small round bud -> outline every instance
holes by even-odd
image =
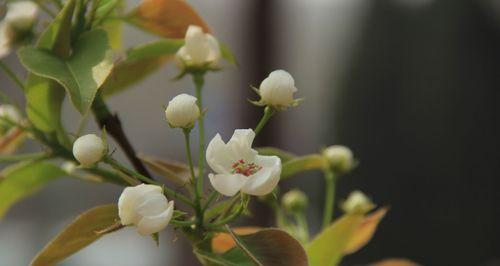
[[[185,45],[178,50],[176,57],[179,63],[178,65],[182,68],[187,67],[204,67],[206,64],[213,67],[216,66],[221,57],[220,46],[216,38],[214,38],[210,33],[204,33],[202,28],[191,24],[186,31],[185,40]]]
[[[18,110],[15,106],[7,104],[3,105],[0,105],[0,127],[3,128],[9,128],[13,126],[8,122],[16,123],[19,123],[22,119],[22,117]],[[4,120],[8,120],[9,121],[4,121]]]
[[[294,101],[293,94],[297,91],[293,77],[287,72],[283,70],[275,70],[269,74],[269,76],[262,81],[259,88],[259,94],[260,94],[262,103],[271,106],[283,109],[292,105]]]
[[[371,200],[362,192],[358,190],[355,190],[350,193],[347,199],[343,202],[342,207],[341,205],[342,209],[345,213],[352,213],[359,212],[364,213],[370,211],[374,206]]]
[[[323,154],[328,161],[332,169],[338,173],[342,174],[350,171],[355,165],[352,151],[347,147],[340,145],[334,145],[327,148],[323,151]]]
[[[199,117],[200,115],[200,111],[196,103],[198,99],[188,94],[180,94],[172,99],[169,103],[165,111],[166,117],[168,122],[172,127],[179,128],[191,128]]]
[[[73,147],[73,154],[76,159],[81,165],[86,166],[92,165],[100,161],[106,152],[106,148],[101,138],[93,134],[89,134],[80,137],[74,142]]]
[[[60,167],[62,170],[68,174],[72,174],[76,171],[77,167],[77,165],[72,161],[65,161]]]
[[[308,203],[308,199],[307,197],[302,191],[294,189],[284,194],[282,198],[282,204],[287,212],[292,213],[300,212],[307,208]]]

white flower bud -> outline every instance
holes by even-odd
[[[133,225],[137,226],[138,232],[142,235],[149,235],[161,231],[167,226],[171,219],[174,211],[174,201],[169,202],[163,193],[161,186],[141,184],[133,187],[126,187],[123,191],[119,198],[118,204],[119,212],[119,216],[123,225]]]
[[[259,93],[261,97],[261,101],[265,104],[271,106],[280,108],[284,108],[288,107],[292,105],[294,101],[293,94],[297,91],[293,77],[287,72],[283,70],[275,70],[269,74],[269,76],[262,81],[259,88]]]
[[[92,165],[100,161],[106,152],[106,148],[101,138],[93,134],[90,134],[79,137],[74,143],[73,146],[73,155],[81,165],[86,166]]]
[[[22,118],[22,117],[18,110],[15,106],[7,104],[3,104],[5,105],[0,105],[0,118],[4,119],[9,120],[9,122],[17,123],[21,122]],[[8,122],[0,121],[0,124],[5,124]]]
[[[308,204],[308,199],[307,197],[302,191],[294,189],[284,194],[282,198],[282,202],[283,206],[287,212],[293,213],[300,212],[306,209]]]
[[[201,27],[193,25],[190,25],[186,31],[185,40],[185,44],[178,51],[176,55],[177,59],[182,67],[188,66],[189,67],[201,67],[205,65],[216,66],[221,57],[220,47],[218,41],[210,33],[204,33]]]
[[[3,22],[7,23],[16,30],[23,31],[27,30],[31,28],[37,16],[38,10],[38,6],[31,1],[19,1],[15,2],[12,2],[7,5],[7,12]]]
[[[360,212],[362,213],[370,211],[374,206],[372,201],[362,192],[358,190],[355,190],[350,193],[347,199],[343,202],[342,207],[341,205],[342,209],[345,213],[353,213]]]
[[[78,165],[76,164],[72,161],[65,161],[60,167],[62,170],[68,174],[73,174],[76,170]]]
[[[181,128],[188,128],[192,127],[200,115],[200,111],[197,105],[197,98],[187,94],[180,94],[172,99],[169,103],[165,111],[166,117],[168,122],[172,127]]]
[[[10,29],[7,23],[6,23],[2,22],[0,22],[0,58],[2,58],[6,56],[10,53],[11,49],[11,44],[12,34]]]
[[[355,166],[355,162],[354,160],[352,151],[347,147],[340,145],[334,145],[325,149],[323,152],[324,155],[330,164],[331,168],[335,171],[341,174],[345,173],[351,170]]]

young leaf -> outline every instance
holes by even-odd
[[[79,216],[66,228],[60,233],[43,248],[32,261],[31,266],[39,266],[54,265],[59,262],[80,250],[97,240],[105,234],[105,230],[116,225],[119,220],[118,212],[118,208],[116,204],[112,204],[108,205],[104,205],[92,208]]]
[[[164,160],[144,155],[145,154],[139,154],[138,157],[143,162],[155,172],[160,175],[173,182],[179,185],[185,185],[190,179],[191,174],[190,173],[189,166],[179,162],[173,161]],[[197,169],[195,169],[195,174],[197,173]]]
[[[232,236],[228,233],[222,232],[215,234],[211,241],[211,245],[212,251],[218,254],[222,254],[237,246]],[[248,227],[239,227],[233,228],[234,233],[238,235],[246,235],[255,233],[263,229],[259,227],[246,226]]]
[[[388,258],[390,259],[385,259],[374,263],[370,263],[369,266],[421,266],[421,265],[415,262],[411,261],[407,259],[401,258]]]
[[[26,87],[27,115],[31,122],[39,129],[47,132],[62,131],[61,117],[61,107],[64,96],[64,90],[60,85],[53,81],[30,73],[27,80]],[[70,49],[71,23],[75,6],[76,0],[69,0],[61,11],[54,20],[41,35],[36,47],[52,51],[59,56],[65,57],[69,55]]]
[[[0,173],[2,179],[0,183],[0,218],[2,218],[12,205],[24,198],[32,194],[49,182],[57,178],[64,176],[65,174],[60,168],[52,164],[45,162],[25,162],[3,169]]]
[[[52,79],[64,86],[77,110],[82,114],[86,114],[90,107],[93,101],[98,88],[102,85],[110,73],[113,66],[110,56],[108,52],[109,46],[106,32],[100,29],[97,29],[83,34],[75,44],[72,55],[68,59],[64,59],[46,50],[37,48],[29,47],[21,48],[18,53],[21,61],[26,68],[37,75]]]
[[[189,25],[196,25],[202,27],[205,32],[211,32],[208,26],[205,22],[187,2],[183,0],[143,0],[139,6],[129,14],[129,17],[128,21],[142,28],[166,38],[184,38],[186,32]]]
[[[380,222],[388,211],[388,207],[382,208],[368,215],[364,218],[362,222],[355,230],[349,240],[343,252],[345,255],[353,253],[357,251],[366,245],[372,238]]]
[[[283,179],[304,171],[317,169],[318,170],[322,169],[325,165],[324,158],[320,155],[314,154],[312,155],[308,155],[295,158],[286,162],[282,166],[282,170],[281,179]]]
[[[237,59],[230,49],[225,45],[221,43],[220,44],[220,49],[222,58],[223,58],[228,62],[233,65],[238,65]]]
[[[159,68],[173,57],[179,48],[183,45],[183,41],[179,40],[171,40],[165,39],[131,48],[127,52],[124,60],[117,62],[110,76],[102,86],[101,90],[106,97],[122,91],[134,84],[142,80]]]
[[[283,150],[273,147],[260,147],[255,149],[261,154],[259,155],[272,156],[277,156],[281,159],[282,163],[284,163],[293,159],[297,157],[297,156],[293,154]]]

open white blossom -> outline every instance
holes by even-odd
[[[106,148],[104,143],[101,138],[94,134],[90,134],[79,137],[74,143],[73,146],[73,155],[81,165],[86,166],[92,165],[96,163],[102,159],[106,152]]]
[[[201,27],[193,25],[190,25],[186,31],[185,40],[185,44],[178,51],[176,55],[182,66],[186,65],[187,66],[201,67],[207,64],[213,67],[216,66],[221,57],[220,47],[218,42],[215,37],[208,33],[204,33]]]
[[[7,12],[3,21],[4,23],[8,23],[11,27],[13,27],[17,30],[26,30],[30,28],[34,23],[38,13],[38,8],[37,4],[31,1],[15,1],[17,2],[12,2],[7,5]]]
[[[350,193],[348,197],[343,203],[341,207],[342,207],[343,211],[347,213],[362,212],[366,212],[373,208],[374,206],[371,200],[362,192],[358,190],[355,190]]]
[[[200,111],[197,105],[197,98],[187,94],[180,94],[172,99],[169,103],[165,111],[166,117],[169,124],[173,127],[184,128],[191,128],[200,115]]]
[[[209,179],[213,187],[222,194],[228,196],[233,196],[239,191],[250,195],[261,196],[270,193],[276,186],[280,180],[281,168],[281,161],[279,157],[275,156],[264,156],[258,155],[258,152],[251,147],[256,133],[251,129],[237,129],[230,140],[226,145],[219,134],[212,139],[207,148],[206,155],[208,164],[216,174],[209,174]]]
[[[126,187],[119,198],[118,204],[119,212],[119,216],[123,225],[133,225],[137,226],[138,232],[142,235],[149,235],[163,230],[169,223],[173,215],[174,209],[174,202],[167,199],[160,186],[141,184],[133,187]]]
[[[263,104],[271,106],[282,109],[291,106],[294,102],[293,94],[297,91],[293,77],[286,71],[282,70],[275,70],[269,74],[269,76],[262,81],[259,88],[259,93]]]
[[[355,162],[352,151],[348,147],[340,145],[332,145],[324,150],[323,153],[333,169],[339,173],[345,173],[351,170],[355,166]]]

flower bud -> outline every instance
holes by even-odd
[[[22,117],[18,110],[15,106],[7,104],[3,104],[5,105],[0,105],[0,131],[7,130],[12,127],[12,123],[17,123],[21,122],[22,118]]]
[[[300,212],[306,209],[308,204],[308,199],[307,197],[302,191],[294,189],[284,194],[282,198],[282,204],[286,211],[290,213],[295,213]]]
[[[133,187],[126,187],[120,196],[118,202],[119,216],[123,225],[133,225],[137,226],[138,232],[142,235],[149,235],[161,231],[167,226],[171,219],[174,211],[174,202],[167,199],[163,193],[161,186],[141,184]]]
[[[345,213],[365,213],[373,209],[374,205],[373,203],[365,194],[358,190],[355,190],[349,194],[348,199],[343,202],[342,207],[341,205],[342,209]]]
[[[18,1],[16,2],[12,2],[7,5],[7,12],[3,21],[5,23],[7,23],[17,31],[25,31],[30,29],[33,25],[37,16],[38,10],[38,6],[31,1]]]
[[[80,137],[74,142],[73,147],[73,154],[76,159],[81,165],[86,166],[92,165],[100,161],[106,152],[106,148],[101,138],[93,134],[89,134]]]
[[[332,169],[338,173],[341,174],[349,172],[356,165],[354,160],[352,151],[347,147],[340,145],[334,145],[325,149],[323,152],[324,157],[327,159]]]
[[[271,106],[282,109],[291,106],[294,102],[293,94],[297,91],[293,77],[287,72],[283,70],[275,70],[269,74],[269,76],[262,81],[259,88],[259,93],[261,97],[261,102],[266,105]]]
[[[168,122],[172,127],[179,128],[191,128],[199,117],[200,116],[200,112],[199,108],[196,103],[198,99],[188,94],[180,94],[172,99],[169,103],[165,111],[166,117]]]
[[[1,22],[0,23],[0,58],[2,58],[6,56],[10,53],[11,49],[12,36],[12,32],[10,28],[7,23]]]
[[[185,44],[177,51],[176,57],[182,68],[187,67],[199,67],[210,66],[215,67],[220,59],[221,57],[220,47],[218,41],[210,33],[204,33],[201,27],[193,25],[190,25],[187,30],[185,37]]]

